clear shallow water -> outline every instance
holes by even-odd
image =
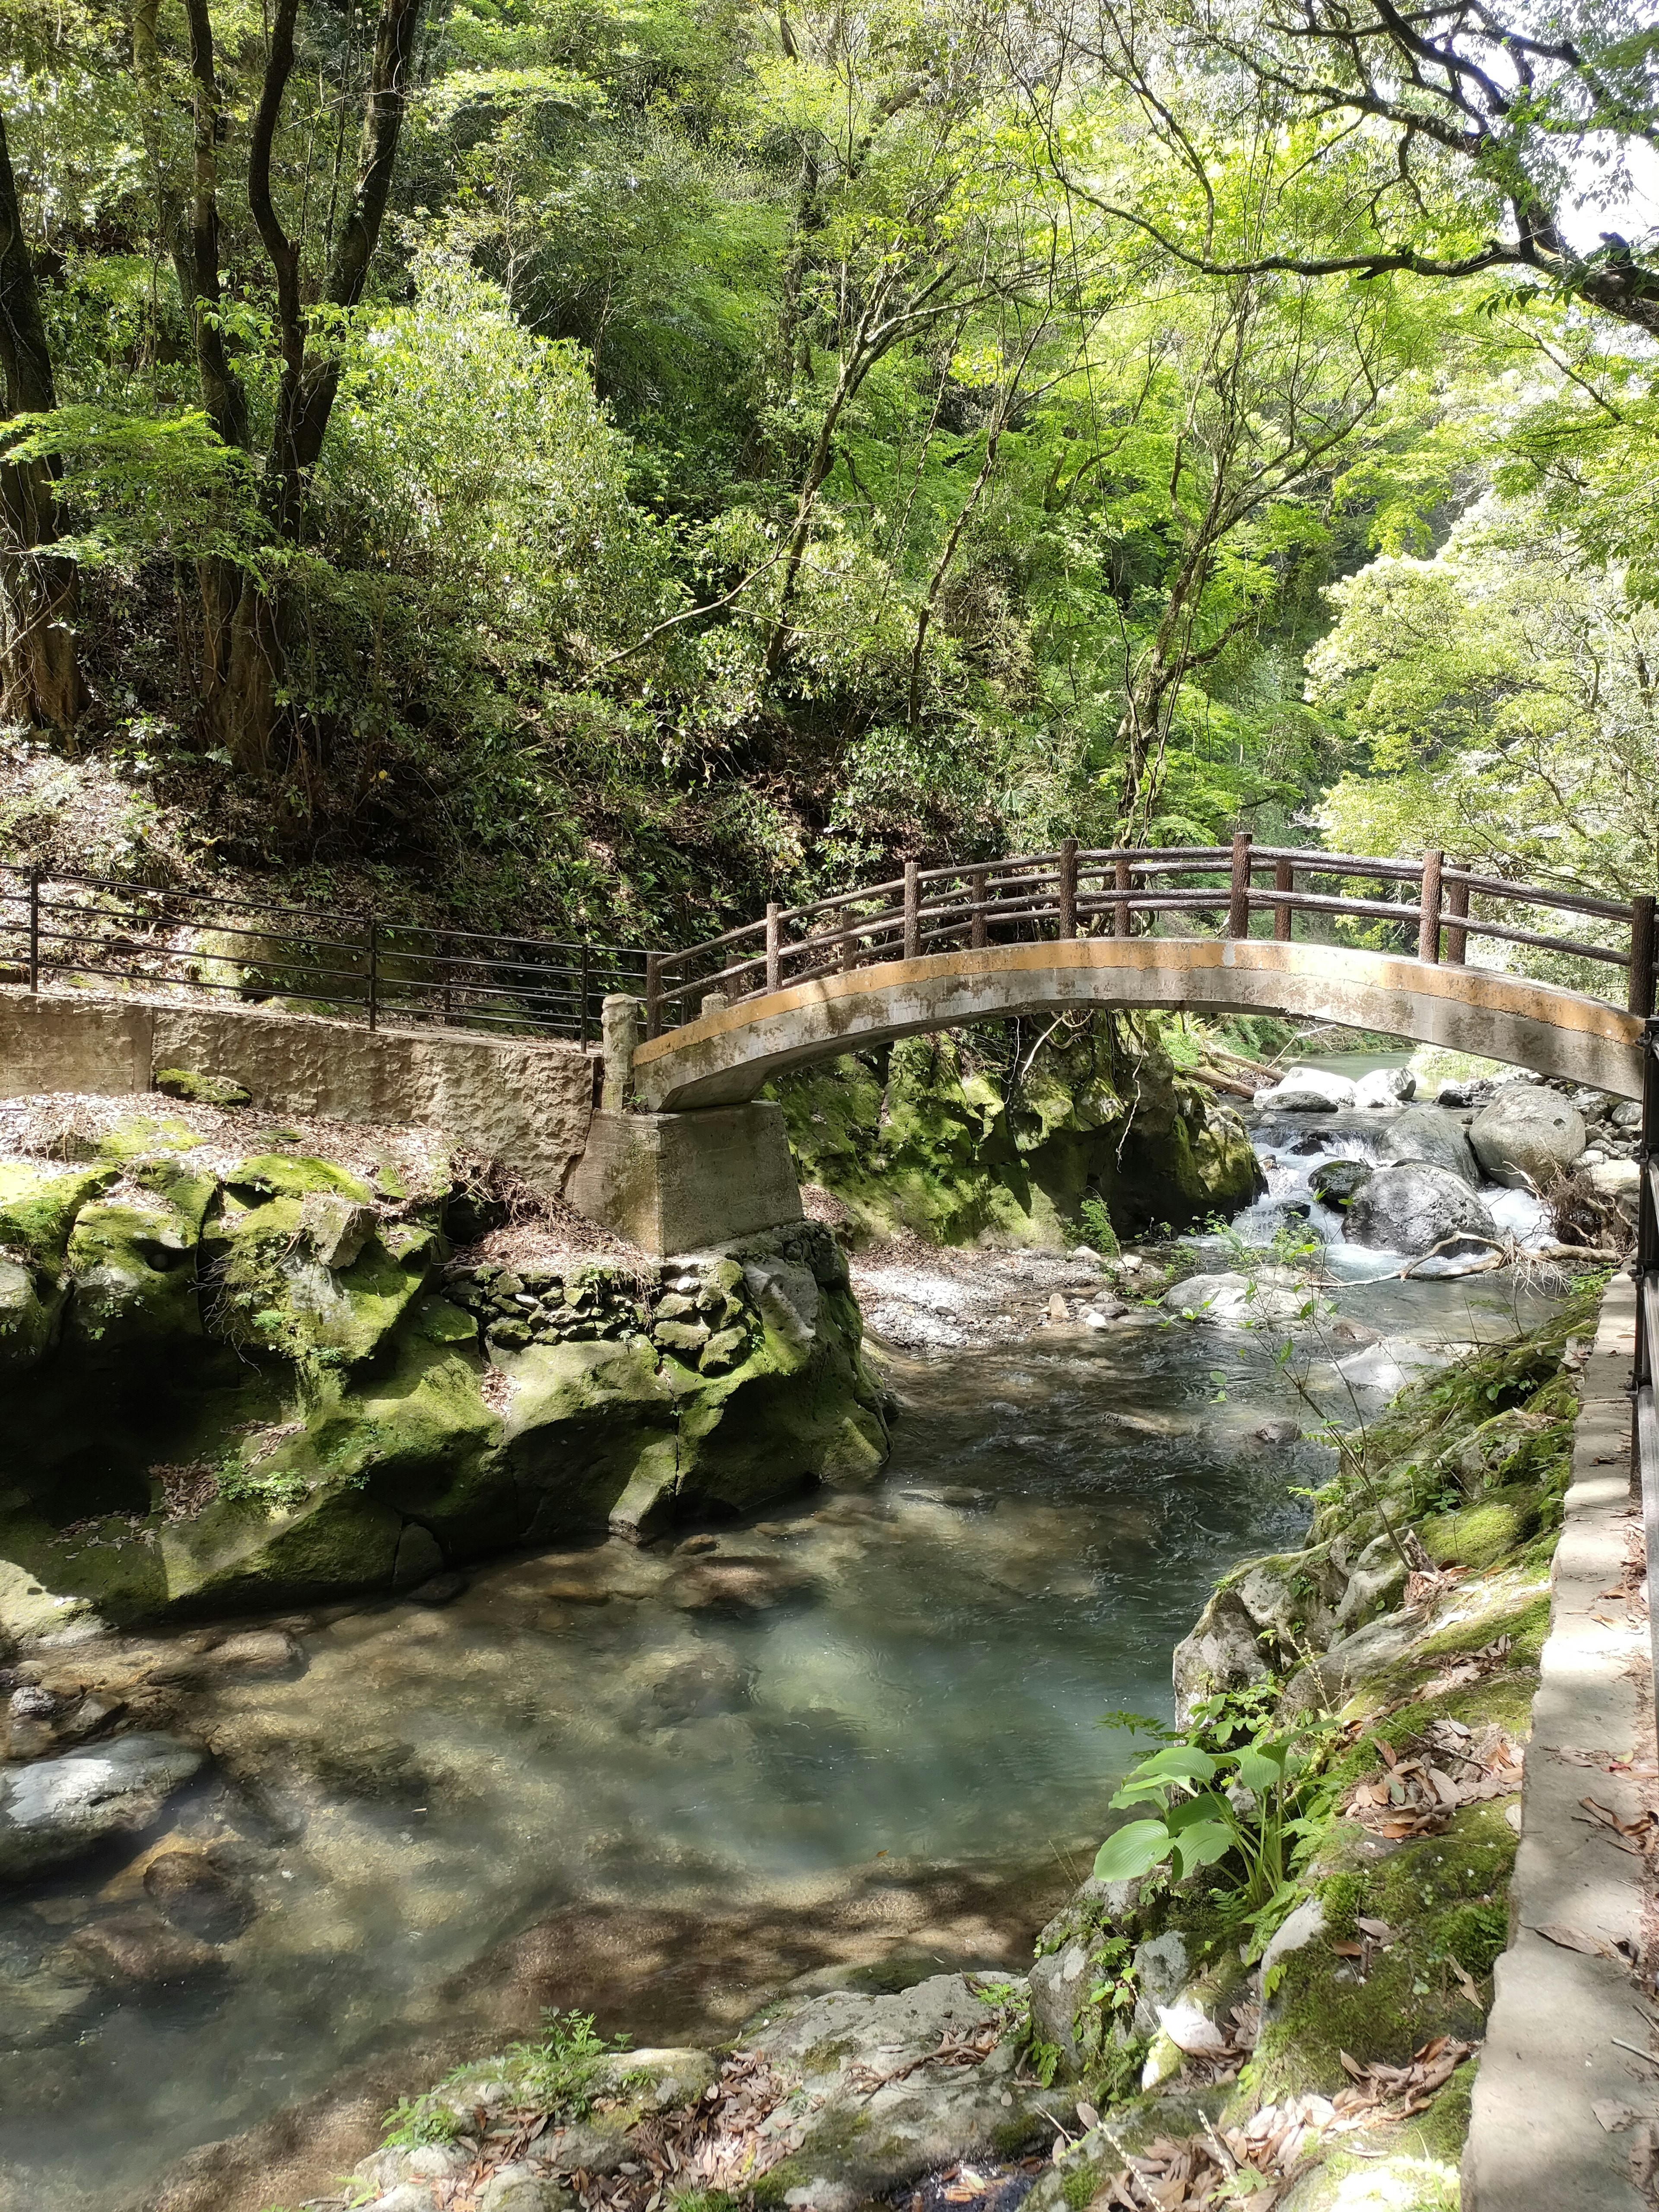
[[[649,2036],[733,2024],[761,1992],[806,1967],[909,1944],[936,1958],[1023,1958],[1036,1922],[1083,1869],[1128,1741],[1097,1725],[1108,1707],[1168,1712],[1170,1656],[1219,1571],[1243,1553],[1292,1540],[1304,1515],[1286,1492],[1323,1472],[1316,1446],[1267,1447],[1252,1434],[1266,1417],[1298,1412],[1266,1342],[1152,1321],[1096,1336],[938,1358],[895,1372],[906,1404],[884,1481],[860,1498],[819,1492],[716,1535],[713,1552],[614,1546],[498,1563],[441,1612],[392,1604],[298,1625],[304,1668],[283,1680],[211,1680],[189,1693],[176,1723],[209,1742],[215,1764],[143,1846],[0,1906],[0,1970],[41,1996],[86,1988],[63,2021],[0,2069],[0,2206],[46,2212],[125,2205],[191,2146],[235,2133],[370,2066],[465,2050],[530,2025],[540,2003],[599,2005],[604,2024]],[[62,1947],[91,1921],[143,1908],[143,1859],[179,1844],[210,1846],[255,1909],[209,1978],[116,1996],[92,1988]]]

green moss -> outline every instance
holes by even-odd
[[[52,1267],[62,1262],[76,1216],[83,1206],[116,1180],[118,1169],[109,1164],[57,1170],[31,1161],[0,1161],[0,1245],[21,1252],[35,1262]]]
[[[1493,1911],[1501,1915],[1517,1840],[1497,1804],[1460,1808],[1443,1835],[1406,1843],[1382,1860],[1344,1869],[1336,1902],[1344,1909],[1387,1922],[1401,1939],[1374,1955],[1364,1983],[1329,1948],[1342,1938],[1329,1929],[1283,1960],[1283,1977],[1272,1994],[1252,2069],[1253,2085],[1264,2097],[1316,2089],[1328,2094],[1346,2079],[1340,2053],[1400,2065],[1435,2033],[1477,2036],[1485,2015],[1462,1991],[1451,1960],[1474,1976],[1476,1969],[1458,1951],[1460,1942],[1475,1948],[1489,1972]]]
[[[183,1100],[222,1108],[241,1107],[251,1103],[251,1093],[245,1085],[232,1078],[179,1068],[157,1070],[153,1079],[153,1087],[160,1092]]]
[[[265,1154],[242,1160],[225,1178],[226,1187],[240,1194],[245,1192],[258,1196],[298,1199],[313,1191],[336,1192],[365,1206],[374,1204],[374,1194],[358,1177],[330,1162],[311,1157]]]
[[[1541,1504],[1535,1487],[1514,1486],[1495,1492],[1477,1505],[1428,1517],[1419,1524],[1419,1534],[1426,1550],[1437,1565],[1460,1565],[1477,1572],[1492,1567],[1517,1550],[1538,1527]]]
[[[204,1140],[188,1124],[177,1119],[161,1120],[137,1116],[122,1120],[97,1140],[97,1152],[103,1160],[123,1164],[149,1153],[196,1149]]]

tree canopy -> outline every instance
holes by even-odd
[[[980,857],[1060,837],[1214,840],[1239,821],[1269,836],[1449,849],[1629,892],[1655,880],[1656,262],[1637,216],[1659,113],[1659,33],[1615,0],[1503,17],[1454,0],[1404,15],[1381,0],[907,0],[763,9],[716,0],[66,0],[52,11],[6,0],[0,146],[0,651],[9,836],[29,850],[187,873],[228,866],[501,922],[664,940],[759,901],[831,890],[904,858]],[[94,774],[120,802],[90,810],[64,793]]]

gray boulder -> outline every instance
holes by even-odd
[[[1495,1222],[1474,1190],[1456,1175],[1437,1165],[1411,1162],[1380,1169],[1353,1200],[1344,1220],[1345,1237],[1363,1246],[1416,1256],[1438,1249],[1444,1257],[1478,1255],[1492,1249],[1498,1235]]]
[[[1437,1107],[1414,1107],[1397,1117],[1382,1136],[1378,1149],[1382,1164],[1420,1163],[1434,1165],[1455,1175],[1472,1188],[1479,1186],[1480,1170],[1460,1117]]]
[[[1355,1085],[1348,1079],[1331,1073],[1299,1066],[1289,1070],[1273,1086],[1256,1093],[1254,1103],[1258,1106],[1291,1112],[1334,1112],[1354,1103]]]
[[[769,2197],[825,2212],[850,2212],[954,2160],[1015,2151],[1024,2139],[1048,2140],[1064,2101],[1020,2077],[1021,2042],[1006,2027],[1003,2008],[961,1975],[940,1975],[896,1994],[866,1996],[838,1990],[782,2006],[744,2030],[739,2039],[791,2084],[790,2093],[757,2130]],[[935,2058],[945,2039],[982,2044],[988,2055],[977,2063],[948,2064]]]
[[[0,1879],[20,1880],[73,1858],[112,1836],[137,1832],[155,1819],[167,1797],[200,1768],[205,1754],[195,1748],[162,1735],[135,1734],[0,1774]]]
[[[478,2201],[479,2212],[570,2212],[576,2200],[552,2178],[540,2174],[527,2163],[520,2161],[499,2168],[485,2185]]]
[[[1321,1164],[1310,1173],[1310,1187],[1319,1198],[1334,1207],[1346,1209],[1375,1172],[1371,1164],[1359,1160],[1334,1159]]]
[[[1374,1110],[1395,1108],[1413,1098],[1416,1090],[1416,1078],[1408,1068],[1379,1068],[1368,1073],[1356,1082],[1352,1103],[1358,1109]]]
[[[1492,1180],[1512,1188],[1542,1188],[1577,1162],[1586,1148],[1587,1136],[1583,1118],[1577,1108],[1549,1089],[1508,1086],[1476,1116],[1468,1133],[1476,1158]]]

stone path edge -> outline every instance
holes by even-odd
[[[1631,2149],[1644,2136],[1639,2118],[1609,2131],[1595,2116],[1595,2105],[1625,2106],[1650,2123],[1659,2118],[1659,2062],[1648,2065],[1613,2039],[1645,2052],[1655,2040],[1631,1972],[1619,1961],[1559,1946],[1536,1931],[1557,1924],[1613,1942],[1639,1943],[1643,1904],[1642,1860],[1616,1847],[1580,1802],[1589,1795],[1626,1820],[1644,1810],[1644,1781],[1560,1757],[1570,1749],[1635,1758],[1651,1771],[1656,1753],[1646,1632],[1616,1597],[1632,1518],[1630,1387],[1634,1341],[1635,1285],[1623,1274],[1609,1284],[1583,1375],[1564,1523],[1552,1571],[1552,1608],[1525,1765],[1522,1836],[1510,1890],[1510,1945],[1499,1960],[1462,2167],[1462,2212],[1648,2212],[1651,2202],[1632,2175]]]

